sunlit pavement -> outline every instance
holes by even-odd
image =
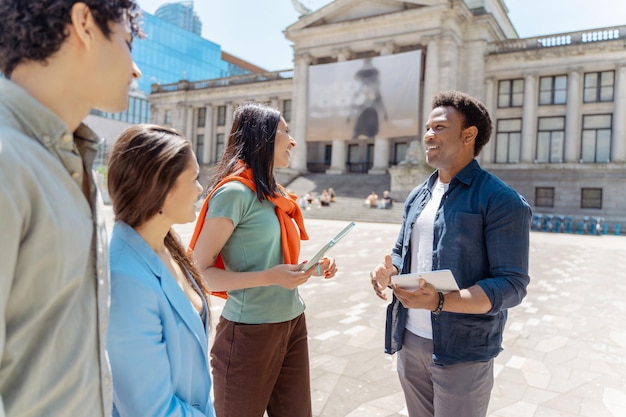
[[[488,416],[496,417],[622,417],[626,416],[626,237],[569,235],[533,232],[531,236],[531,282],[528,295],[521,305],[511,310],[504,338],[504,350],[496,359],[496,377]],[[358,223],[357,227],[330,252],[336,258],[340,270],[335,278],[327,281],[314,277],[300,289],[307,306],[312,384],[313,416],[344,417],[408,416],[395,369],[396,358],[383,353],[385,302],[375,297],[369,282],[369,270],[387,254],[395,241],[399,224]],[[306,224],[311,240],[303,243],[302,259],[312,256],[319,246],[341,229],[347,222],[307,219]],[[194,224],[175,227],[185,242],[190,238]],[[224,303],[214,297],[211,301],[214,317],[218,316]],[[112,224],[111,211],[107,205],[109,231]]]

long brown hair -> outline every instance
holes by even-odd
[[[123,221],[135,229],[160,211],[167,196],[178,178],[186,168],[193,155],[191,144],[176,130],[161,126],[145,124],[133,126],[123,131],[114,146],[109,158],[108,169],[108,189],[113,205],[116,220]],[[195,281],[208,301],[209,291],[196,265],[187,254],[176,233],[170,229],[164,242],[172,257],[182,270],[190,272],[185,276]]]
[[[238,106],[234,113],[232,126],[224,153],[219,163],[215,168],[207,190],[211,189],[224,178],[234,173],[240,159],[252,170],[258,199],[262,201],[282,191],[276,182],[273,171],[274,167],[274,149],[276,133],[281,116],[279,111],[267,105],[249,102]]]

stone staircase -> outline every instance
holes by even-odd
[[[306,218],[385,223],[401,223],[403,202],[395,201],[392,208],[385,210],[367,207],[364,203],[365,198],[373,190],[381,197],[384,190],[390,190],[390,175],[347,174],[339,175],[315,174],[300,175],[285,186],[299,196],[311,191],[317,197],[324,189],[333,188],[336,194],[335,201],[326,207],[320,207],[315,202],[307,209],[303,211]]]
[[[305,218],[353,221],[358,222],[391,223],[401,223],[402,217],[402,202],[394,202],[392,209],[384,209],[370,208],[364,205],[364,198],[336,197],[335,202],[331,203],[330,206],[320,207],[315,204],[303,211]]]

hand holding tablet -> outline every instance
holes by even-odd
[[[304,271],[308,271],[313,268],[317,266],[319,262],[334,245],[354,228],[356,222],[351,222],[343,229],[336,235],[332,238],[306,263],[298,270]]]
[[[437,290],[445,293],[453,291],[457,291],[460,289],[452,273],[449,269],[442,269],[444,270],[439,270],[417,273],[403,274],[392,277],[392,281],[401,288],[406,290],[413,291],[417,290],[419,286],[419,279],[423,279],[427,282],[435,286]]]

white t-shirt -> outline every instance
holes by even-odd
[[[432,267],[434,224],[435,216],[441,202],[443,196],[449,187],[449,183],[443,183],[438,179],[433,189],[433,193],[432,197],[418,217],[412,230],[411,239],[412,254],[411,255],[411,273],[431,271]],[[409,309],[406,329],[415,334],[423,338],[432,339],[432,334],[431,311],[424,309]]]

